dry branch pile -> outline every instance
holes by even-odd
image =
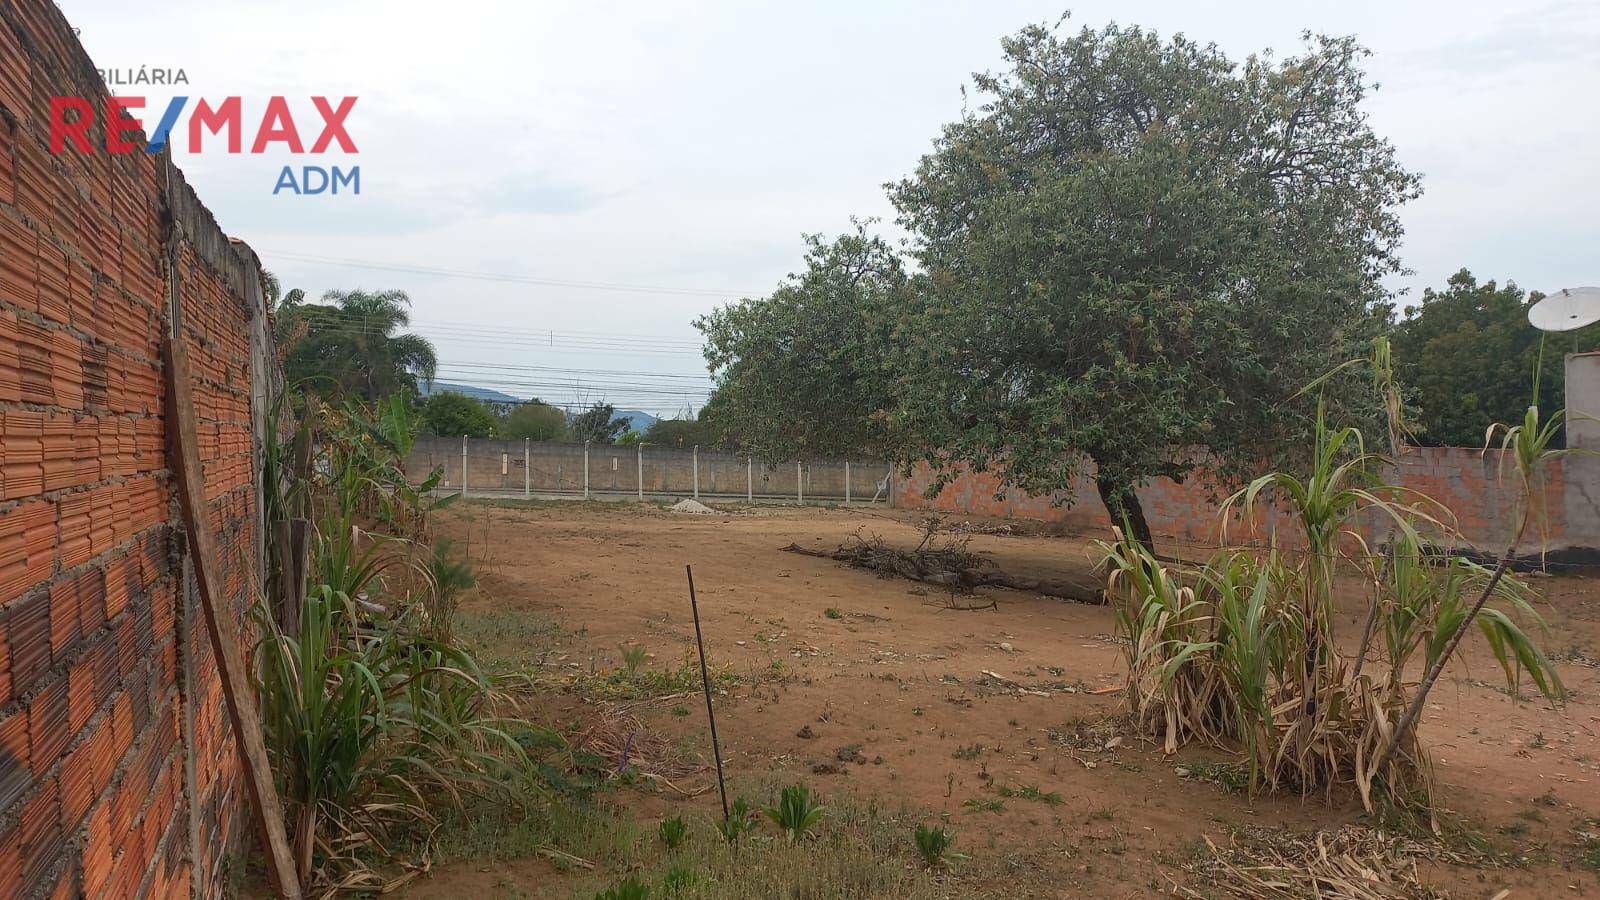
[[[1332,833],[1297,834],[1265,829],[1247,829],[1232,846],[1220,847],[1207,838],[1209,856],[1185,868],[1213,889],[1201,893],[1187,886],[1174,884],[1177,895],[1198,898],[1215,896],[1214,889],[1249,900],[1297,900],[1301,898],[1334,898],[1338,900],[1433,900],[1447,896],[1421,882],[1417,870],[1418,859],[1441,859],[1440,849],[1366,827],[1351,825]]]
[[[874,571],[883,577],[899,577],[940,586],[957,593],[971,593],[975,588],[989,586],[1040,593],[1046,596],[1100,605],[1106,603],[1102,584],[1088,579],[1081,581],[1032,579],[1008,573],[995,568],[991,560],[969,550],[966,538],[956,538],[941,543],[933,540],[938,526],[925,527],[922,540],[910,550],[892,546],[879,536],[864,538],[858,533],[848,542],[831,551],[806,548],[794,543],[784,547],[784,551],[838,561],[853,567]]]

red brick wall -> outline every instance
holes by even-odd
[[[242,621],[257,558],[252,388],[261,366],[252,366],[252,334],[262,334],[259,281],[253,256],[230,245],[162,154],[49,153],[48,114],[51,95],[83,96],[102,109],[106,89],[58,9],[47,0],[0,3],[0,574],[0,896],[211,896],[219,891],[223,859],[238,828],[241,794],[214,659],[196,608],[170,489],[159,344],[170,287],[175,279],[195,376],[202,460],[233,614]],[[168,221],[178,223],[175,268],[165,264]]]
[[[1502,481],[1497,450],[1483,455],[1479,450],[1462,448],[1413,448],[1388,475],[1389,480],[1434,499],[1451,510],[1465,546],[1485,552],[1502,553],[1509,536],[1513,501],[1518,492],[1514,475],[1508,468]],[[896,477],[894,497],[896,506],[955,514],[1026,518],[1058,523],[1087,532],[1107,533],[1110,521],[1091,480],[1083,477],[1075,487],[1072,504],[1053,504],[1052,499],[999,488],[999,477],[992,472],[962,474],[930,500],[922,496],[935,479],[927,466],[918,466],[909,477]],[[1214,547],[1221,539],[1218,506],[1230,491],[1193,477],[1180,485],[1162,477],[1138,490],[1153,533]],[[1277,509],[1264,508],[1248,523],[1235,516],[1227,524],[1228,539],[1276,540],[1285,546],[1298,542],[1298,528]],[[1566,548],[1562,461],[1556,460],[1547,467],[1544,506],[1549,550]],[[1366,521],[1363,534],[1370,542],[1385,535],[1384,522]],[[1536,550],[1539,537],[1531,528],[1523,543],[1523,553]]]

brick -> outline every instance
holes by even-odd
[[[105,887],[111,875],[115,849],[110,831],[110,803],[102,802],[91,811],[88,820],[82,857],[85,897],[106,897]]]
[[[0,835],[0,896],[15,897],[20,893],[23,866],[21,834],[20,826],[14,825]]]
[[[32,229],[7,215],[0,214],[0,300],[30,311],[38,310],[38,236]]]
[[[19,710],[0,721],[0,814],[4,814],[34,784],[28,735],[28,717],[25,711]]]
[[[16,127],[0,115],[0,203],[16,204],[16,158],[15,153]]]
[[[4,613],[0,613],[0,708],[11,701],[12,695],[9,637],[9,620],[5,617]]]
[[[30,113],[28,101],[32,91],[32,60],[8,26],[0,23],[0,106],[17,119],[27,120]]]
[[[32,885],[42,883],[46,875],[56,867],[64,850],[63,833],[60,824],[60,804],[56,780],[52,778],[43,782],[36,794],[24,803],[19,820],[24,861],[23,883]]]
[[[85,740],[69,752],[60,769],[59,781],[60,785],[62,822],[64,830],[70,832],[75,831],[92,803],[95,793],[95,745]]]
[[[15,694],[22,695],[31,689],[36,679],[46,671],[50,664],[51,629],[50,624],[50,600],[48,592],[41,590],[25,597],[10,608],[8,615],[9,654],[12,668],[12,689]]]
[[[36,778],[57,761],[66,747],[69,738],[68,725],[67,680],[58,677],[32,698],[28,706],[28,710],[31,764]]]
[[[79,611],[79,594],[76,577],[60,579],[50,588],[50,642],[52,657],[58,657],[76,642],[81,634],[81,619]]]

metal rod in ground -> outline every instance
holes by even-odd
[[[715,763],[717,771],[718,784],[724,819],[728,819],[730,815],[720,750],[715,721],[711,690],[692,572],[692,566],[686,564],[686,571],[697,643]]]

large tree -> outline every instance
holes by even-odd
[[[420,336],[400,331],[409,325],[409,296],[403,291],[328,291],[317,304],[305,303],[303,292],[296,290],[285,296],[275,310],[277,341],[283,356],[286,378],[313,391],[331,396],[352,396],[373,400],[398,392],[416,392],[419,380],[432,383],[438,360],[430,342]]]
[[[424,433],[440,436],[464,436],[476,438],[487,438],[495,435],[497,423],[496,418],[487,404],[480,400],[454,391],[442,391],[429,395],[420,405],[419,428]]]
[[[1528,322],[1528,307],[1544,296],[1537,291],[1525,294],[1515,283],[1478,282],[1465,268],[1451,277],[1443,291],[1425,290],[1420,305],[1409,310],[1396,327],[1393,342],[1397,374],[1419,409],[1417,439],[1428,445],[1480,447],[1491,423],[1519,421],[1532,396],[1533,375],[1544,339],[1538,404],[1549,411],[1563,404],[1564,354],[1600,348],[1600,324],[1562,334],[1543,335]]]
[[[806,236],[805,272],[791,276],[770,296],[723,307],[695,322],[705,337],[705,354],[717,385],[701,416],[725,442],[774,461],[799,456],[838,456],[860,452],[892,457],[887,417],[895,402],[897,325],[917,303],[913,282],[896,250],[858,223],[853,231],[829,242],[817,235]]]
[[[1234,63],[1214,47],[1115,25],[1065,36],[1048,27],[1030,27],[1004,42],[1007,69],[975,77],[983,103],[945,130],[911,176],[889,188],[921,274],[882,319],[870,307],[850,353],[835,354],[844,382],[834,391],[819,377],[810,396],[796,398],[795,379],[756,378],[758,388],[738,383],[752,373],[830,367],[825,351],[793,337],[825,328],[806,313],[835,310],[818,291],[797,304],[784,291],[719,315],[760,324],[769,339],[730,343],[708,328],[708,354],[722,393],[766,396],[767,421],[779,422],[783,411],[830,404],[853,442],[875,443],[901,462],[927,458],[947,477],[967,466],[999,471],[1005,484],[1067,500],[1078,476],[1091,474],[1114,520],[1126,517],[1140,538],[1150,539],[1134,489],[1157,475],[1183,480],[1198,467],[1229,481],[1289,451],[1304,438],[1314,397],[1294,397],[1301,387],[1342,360],[1362,355],[1391,312],[1381,278],[1399,269],[1397,206],[1419,193],[1418,178],[1399,167],[1391,147],[1369,128],[1361,103],[1371,89],[1359,64],[1366,51],[1347,38],[1308,38],[1304,53],[1279,60],[1265,54]],[[1347,371],[1321,388],[1338,415],[1356,406],[1361,379]],[[813,246],[810,269],[798,282],[848,285],[848,272]]]
[[[570,431],[576,441],[612,444],[621,434],[629,429],[629,419],[616,417],[614,406],[608,403],[595,403],[583,412],[573,417],[570,426]]]
[[[498,431],[501,437],[513,439],[529,439],[535,441],[562,441],[569,436],[566,413],[562,410],[535,399],[514,407],[502,417]]]

